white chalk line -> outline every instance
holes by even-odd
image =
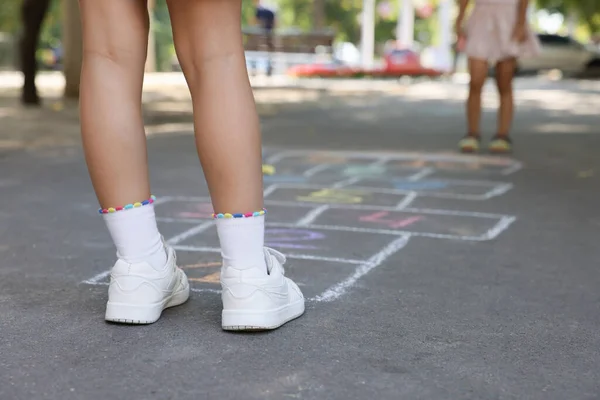
[[[353,186],[350,190],[359,191],[363,191],[369,193],[399,195],[406,195],[412,192],[417,191],[420,196],[449,199],[468,200],[478,201],[487,200],[494,196],[493,192],[490,196],[490,192],[480,195],[451,193],[428,191],[409,190],[395,189],[390,189],[373,187]],[[283,183],[281,184],[277,184],[277,190],[282,189],[298,189],[321,190],[334,189],[329,185],[305,184],[296,185]],[[269,194],[271,194],[276,190],[272,190]],[[342,188],[336,190],[346,190]]]
[[[386,164],[390,159],[389,157],[382,157],[376,161],[372,162],[374,163],[369,164],[369,167],[373,167],[382,166]]]
[[[304,171],[303,176],[308,178],[313,176],[320,172],[322,172],[326,170],[332,166],[328,164],[318,164],[313,167],[309,168],[308,170]]]
[[[419,180],[434,173],[436,169],[429,167],[425,168],[424,168],[420,171],[406,178],[409,181],[414,182]]]
[[[330,230],[335,231],[389,235],[394,236],[403,235],[423,237],[469,241],[484,241],[488,240],[487,233],[477,236],[466,236],[425,232],[401,230],[392,230],[365,228],[360,227],[333,225],[326,225],[310,224],[300,226],[296,223],[267,222],[266,226],[271,227],[297,229],[295,228]],[[196,224],[198,220],[182,219],[172,219],[156,218],[160,222],[170,222]],[[187,250],[186,246],[177,245],[173,248],[178,249]],[[199,248],[191,246],[194,251],[200,251],[205,248]],[[399,211],[393,208],[389,211]],[[213,251],[209,248],[206,248],[206,251]],[[408,208],[401,212],[408,212]]]
[[[332,262],[346,264],[361,264],[365,262],[365,260],[348,259],[336,257],[329,257],[323,256],[302,254],[290,253],[286,253],[284,257],[291,259],[310,260],[328,262]],[[221,249],[216,247],[198,246],[178,245],[174,245],[173,249],[178,251],[201,252],[220,253]]]
[[[110,284],[107,282],[96,282],[84,281],[80,283],[83,284],[84,284],[96,286],[107,286]]]
[[[278,189],[278,185],[276,184],[272,184],[265,188],[263,192],[263,197],[266,198],[271,194],[277,189]]]
[[[286,150],[276,155],[275,162],[281,161],[286,158],[311,155],[332,156],[342,156],[360,159],[377,158],[386,158],[391,161],[400,160],[449,161],[467,164],[481,163],[493,166],[512,168],[520,162],[514,160],[505,158],[473,155],[464,156],[455,154],[445,153],[422,153],[418,152],[408,153],[383,152],[353,151],[336,151],[314,150]]]
[[[355,285],[357,281],[382,264],[389,257],[406,246],[410,239],[408,236],[403,236],[393,241],[373,256],[363,264],[358,267],[354,273],[344,280],[331,287],[321,294],[315,297],[313,301],[322,302],[329,302],[335,300],[344,294],[349,289]]]
[[[506,193],[512,189],[513,185],[510,183],[504,183],[487,192],[484,196],[485,200],[490,199],[494,197],[500,196]]]
[[[514,222],[518,219],[514,216],[508,217],[508,216],[502,218],[498,223],[485,234],[486,240],[492,240],[499,236],[503,232]]]
[[[92,285],[99,284],[100,281],[104,279],[110,275],[111,270],[107,270],[102,272],[87,280],[82,281],[81,283],[86,284],[90,284]]]
[[[449,239],[467,241],[483,241],[488,240],[485,233],[478,236],[466,236],[425,232],[402,230],[393,230],[379,229],[333,225],[325,225],[313,224],[304,226],[302,227],[311,230],[326,230],[346,232],[376,234],[394,236],[414,236],[435,238],[442,239]],[[286,228],[297,228],[296,223],[290,223],[270,222],[267,226]]]
[[[196,288],[190,287],[190,291],[198,293],[208,293],[221,294],[222,291],[220,289],[204,288]]]
[[[170,196],[160,196],[162,197],[157,197],[153,204],[156,206],[170,202],[172,199],[172,197]]]
[[[299,220],[296,223],[296,225],[302,227],[310,224],[324,212],[328,210],[330,208],[328,204],[326,204],[312,210]]]
[[[483,180],[461,179],[444,178],[438,179],[433,178],[437,182],[444,183],[448,183],[458,185],[471,186],[484,187],[488,187],[490,186],[495,187],[501,185],[509,184],[509,182],[488,180]]]
[[[411,208],[407,208],[401,211],[405,212],[436,215],[454,216],[471,217],[477,218],[496,219],[506,217],[506,215],[477,212],[463,211],[448,210],[438,209],[429,209]]]
[[[409,206],[416,199],[418,195],[417,192],[411,192],[400,202],[399,202],[395,208],[397,210],[402,210]]]
[[[340,189],[345,187],[356,183],[362,180],[364,178],[360,177],[354,177],[346,179],[345,179],[332,184],[328,189]]]
[[[504,176],[510,175],[519,171],[523,168],[523,164],[521,162],[515,161],[515,165],[512,166],[505,169],[501,171],[501,174]]]
[[[214,225],[214,221],[210,220],[212,221],[206,222],[191,228],[167,240],[168,245],[175,245],[187,239],[205,231]]]
[[[447,210],[441,209],[411,208],[406,208],[402,210],[398,210],[397,206],[355,205],[357,204],[342,204],[328,203],[327,206],[331,209],[349,210],[398,211],[409,213],[414,213],[438,215],[457,216],[481,218],[499,219],[503,217],[509,217],[508,215],[466,211]],[[311,208],[316,207],[314,203],[299,202],[280,200],[266,200],[266,206],[276,206],[300,208]],[[157,221],[168,222],[196,223],[204,219],[198,218],[181,218],[157,217]],[[175,199],[176,201],[193,202],[203,202],[207,198],[194,198],[183,197]]]
[[[266,164],[275,164],[285,158],[289,157],[286,153],[290,152],[288,151],[280,151],[268,157],[265,161]]]

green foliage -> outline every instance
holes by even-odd
[[[173,39],[170,21],[166,0],[157,0],[153,17],[153,25],[152,25],[154,32],[157,70],[161,71],[170,70],[170,63],[175,54],[173,43]]]
[[[587,28],[590,34],[600,33],[600,0],[537,0],[536,3],[538,7],[547,9],[552,12],[558,12],[567,15],[572,13],[576,15],[579,19]]]
[[[2,4],[0,7],[0,32],[13,33],[17,32],[20,26],[20,20],[19,16],[21,3],[21,0],[2,0]]]

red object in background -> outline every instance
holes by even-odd
[[[444,74],[440,71],[422,66],[419,54],[414,51],[406,49],[399,49],[389,52],[385,57],[385,67],[382,69],[374,71],[374,75],[383,76],[428,76],[433,77]]]
[[[429,4],[419,8],[414,9],[418,17],[424,19],[430,18],[434,11],[434,7],[430,4]]]
[[[330,63],[320,63],[301,65],[294,66],[288,69],[288,74],[297,77],[350,77],[361,71],[357,69],[338,63],[332,62]]]
[[[435,77],[443,75],[443,72],[434,69],[423,67],[420,62],[420,58],[419,54],[411,50],[405,49],[397,49],[391,51],[385,55],[385,67],[367,70],[360,68],[355,68],[347,66],[339,62],[319,63],[294,66],[288,70],[288,74],[295,77],[344,77],[363,76],[386,77],[415,76],[424,76]]]

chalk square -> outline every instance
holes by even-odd
[[[362,178],[361,180],[344,187],[350,190],[354,188],[359,189],[367,188],[376,191],[392,191],[396,190],[400,193],[410,191],[418,193],[421,196],[431,196],[445,198],[453,198],[467,200],[485,200],[505,193],[512,188],[512,184],[508,183],[488,181],[429,179],[414,180],[403,178],[395,178],[391,179],[383,178]]]
[[[338,207],[330,209],[316,218],[309,227],[310,229],[332,227],[358,232],[397,235],[404,235],[476,241],[489,240],[493,239],[511,224],[515,217],[501,215],[441,210],[418,210],[406,209],[402,211],[397,211],[388,208],[354,209],[345,209]]]
[[[284,267],[286,275],[296,282],[308,300],[314,300],[324,293],[330,288],[334,287],[352,275],[359,264],[350,265],[338,262],[316,260],[288,259]],[[215,252],[199,252],[178,250],[178,256],[179,266],[187,273],[191,290],[195,292],[220,292],[221,287],[219,281],[221,262],[220,254]]]
[[[396,237],[376,253],[364,261],[358,260],[339,259],[301,258],[293,254],[287,254],[286,275],[294,280],[301,288],[308,301],[325,302],[336,300],[357,284],[359,280],[378,267],[391,256],[401,250],[408,243],[409,237]],[[178,265],[185,271],[189,278],[191,292],[201,292],[220,293],[219,277],[221,264],[219,250],[215,248],[199,250],[187,250],[174,245],[177,250],[178,258]],[[108,285],[110,271],[107,270],[82,282],[83,284],[96,285]]]
[[[362,262],[369,259],[372,255],[378,252],[394,238],[389,235],[369,232],[356,232],[345,229],[341,230],[300,227],[290,224],[278,222],[267,222],[265,233],[265,245],[280,251],[290,258],[299,259],[309,259],[338,262],[350,265]],[[213,224],[199,232],[193,232],[195,225],[181,224],[181,232],[167,241],[178,250],[203,252],[204,251],[219,253],[220,249],[216,228]],[[192,232],[188,236],[187,232]]]
[[[472,175],[481,174],[500,176],[509,174],[515,172],[520,169],[521,163],[511,159],[504,158],[463,156],[457,155],[447,155],[431,153],[425,153],[411,157],[395,157],[389,159],[387,163],[390,168],[432,168],[438,173],[441,171],[446,172],[468,174]]]
[[[293,185],[283,184],[279,185],[266,196],[267,203],[271,201],[285,202],[291,204],[295,203],[302,204],[344,204],[353,205],[395,206],[402,203],[407,197],[407,193],[386,193],[378,192],[375,188],[357,189],[349,189],[345,188],[337,189],[333,189],[326,186],[316,185]]]

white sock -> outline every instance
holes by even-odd
[[[103,214],[104,219],[117,250],[119,258],[129,263],[133,263],[146,262],[156,269],[161,269],[166,265],[167,257],[162,238],[158,230],[155,216],[154,205],[150,204],[140,207],[108,214]]]
[[[263,247],[264,247],[265,217],[263,216],[244,218],[220,218],[216,219],[216,225],[219,238],[224,265],[232,266],[238,269],[249,269],[257,267],[266,272],[266,265]]]

